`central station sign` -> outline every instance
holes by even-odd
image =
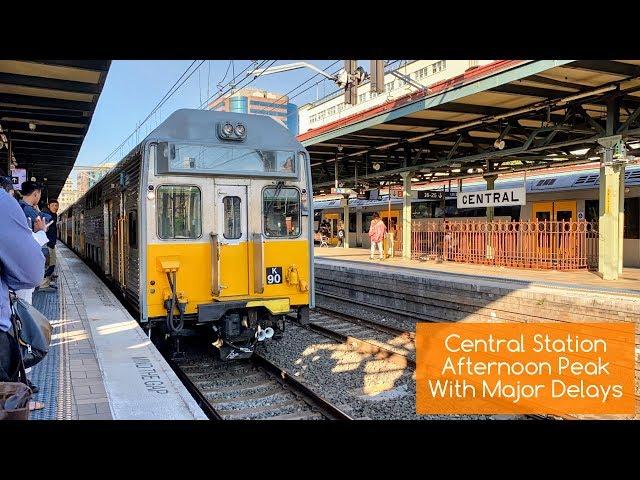
[[[457,197],[457,206],[459,209],[468,208],[475,208],[526,205],[526,190],[523,186],[519,188],[481,191],[477,192],[460,192]]]

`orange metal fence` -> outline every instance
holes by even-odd
[[[585,221],[501,221],[428,222],[412,222],[412,257],[419,259],[429,258],[468,263],[506,266],[519,268],[569,270],[586,269],[597,269],[598,257],[598,236],[597,227],[594,223]]]

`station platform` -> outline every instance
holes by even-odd
[[[57,243],[57,257],[58,291],[36,291],[33,297],[34,306],[47,316],[52,323],[53,331],[50,351],[43,361],[34,367],[28,376],[40,389],[33,399],[44,403],[46,408],[31,412],[30,420],[76,419],[85,420],[179,420],[208,419],[203,412],[137,323],[103,282],[71,251],[62,244]]]
[[[406,330],[414,330],[418,322],[464,322],[485,323],[504,322],[535,323],[539,322],[584,323],[628,322],[636,325],[636,332],[640,330],[640,269],[625,269],[618,281],[605,281],[592,272],[532,271],[448,262],[408,260],[396,257],[370,260],[368,249],[316,248],[314,257],[316,306],[347,312],[352,315],[386,324],[399,325]],[[636,361],[634,372],[636,410],[633,419],[640,419],[640,363]],[[635,346],[636,358],[640,358],[640,335],[636,333]],[[605,418],[581,415],[575,418]]]
[[[430,261],[408,260],[401,257],[389,257],[382,261],[377,260],[378,252],[374,261],[369,259],[370,250],[361,248],[316,247],[314,255],[317,260],[323,258],[351,262],[360,262],[379,265],[383,268],[413,269],[427,272],[469,276],[487,279],[498,280],[534,286],[547,286],[574,289],[583,289],[594,292],[598,291],[628,295],[640,295],[640,268],[624,268],[618,280],[604,280],[594,272],[584,270],[572,271],[540,270],[529,270],[485,265]]]

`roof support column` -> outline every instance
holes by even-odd
[[[486,258],[490,259],[494,258],[493,252],[494,250],[492,241],[493,237],[492,233],[492,225],[487,225],[486,244]],[[487,184],[486,190],[493,190],[495,187],[495,181],[498,177],[496,173],[483,176]],[[494,221],[494,207],[486,207],[486,213],[487,223],[490,224]]]
[[[495,180],[499,177],[496,173],[483,176],[486,182],[486,190],[493,190],[495,187]],[[486,207],[486,213],[487,221],[492,222],[494,218],[494,207]]]
[[[412,197],[411,190],[411,184],[412,172],[402,172],[403,184],[403,199],[402,222],[402,257],[406,259],[411,259],[412,223],[412,214],[411,201]]]
[[[600,169],[599,204],[598,273],[604,280],[616,280],[622,271],[623,257],[624,215],[624,182],[625,168],[624,163],[616,162],[613,156],[613,150],[616,144],[623,139],[618,135],[614,135],[619,125],[619,98],[613,97],[607,104],[607,119],[606,132],[610,136],[597,140],[604,148],[603,158]]]
[[[622,266],[622,243],[624,220],[624,166],[619,164],[612,164],[611,160],[613,152],[611,148],[606,148],[604,154],[604,161],[600,169],[599,206],[599,238],[598,273],[604,280],[615,280],[621,272]]]
[[[343,243],[343,248],[349,248],[349,207],[348,202],[349,204],[349,196],[345,195],[344,201],[343,212],[343,228],[344,232]]]

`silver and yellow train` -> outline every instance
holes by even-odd
[[[104,275],[138,314],[142,325],[176,337],[198,330],[209,333],[223,360],[250,356],[258,342],[279,336],[284,328],[284,315],[295,314],[300,322],[308,321],[309,307],[313,305],[313,214],[309,155],[291,132],[267,116],[184,109],[175,112],[153,131],[80,199],[60,215],[60,237],[76,253]]]

